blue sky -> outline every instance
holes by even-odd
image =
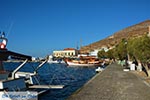
[[[87,45],[105,38],[122,29],[137,23],[150,19],[150,9],[149,4],[150,6],[150,0],[0,0],[0,31],[5,31],[6,35],[9,40],[7,48],[10,50],[34,56],[46,56],[47,54],[51,54],[53,50],[59,50],[70,47],[75,48],[79,45],[81,40],[82,46]]]

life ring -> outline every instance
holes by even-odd
[[[1,49],[5,49],[6,45],[4,43],[0,43],[0,47]]]

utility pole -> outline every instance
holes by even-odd
[[[150,26],[148,26],[148,37],[150,37]]]

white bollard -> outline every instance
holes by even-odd
[[[135,64],[131,64],[130,69],[131,70],[135,70]]]

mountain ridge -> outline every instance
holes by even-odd
[[[141,36],[148,33],[149,31],[150,33],[150,20],[146,20],[137,24],[135,24],[126,28],[123,29],[119,31],[114,33],[110,36],[109,36],[106,38],[90,44],[82,47],[80,48],[80,52],[83,53],[90,53],[88,52],[92,51],[96,49],[99,49],[103,47],[107,47],[109,48],[117,44],[123,39],[127,39]]]

